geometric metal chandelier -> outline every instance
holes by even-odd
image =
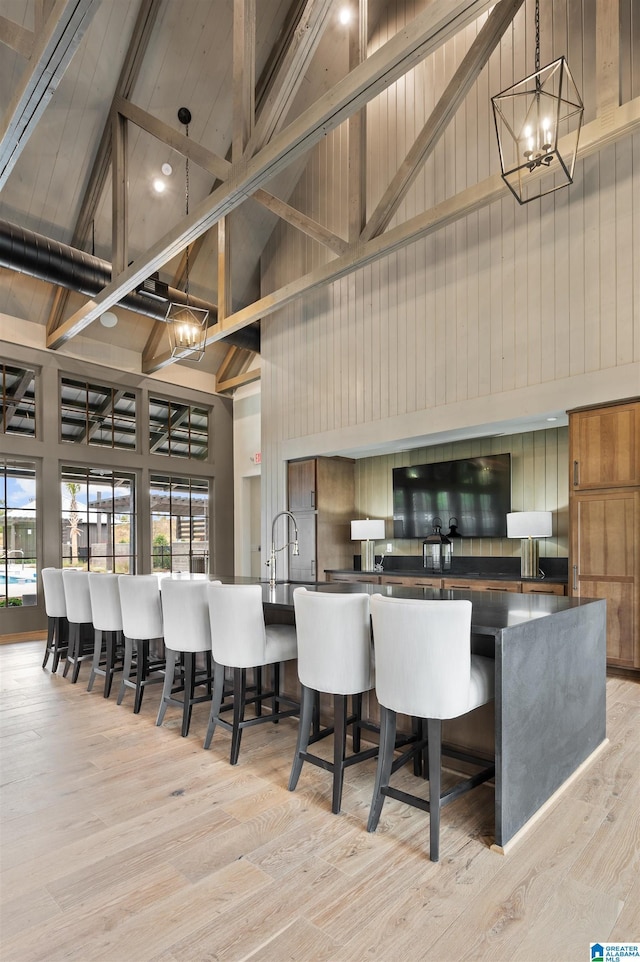
[[[584,108],[582,101],[564,56],[540,69],[540,37],[539,0],[535,2],[535,73],[491,98],[500,156],[502,178],[521,205],[572,183]]]
[[[206,344],[207,323],[209,312],[189,305],[189,246],[187,246],[185,256],[185,284],[186,304],[170,302],[166,316],[166,321],[169,325],[169,335],[172,357],[200,361],[204,355]],[[185,159],[185,216],[189,214],[189,157]],[[188,126],[191,120],[191,114],[188,108],[181,107],[178,112],[178,120],[186,126],[186,136],[188,137]]]

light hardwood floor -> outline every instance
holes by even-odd
[[[101,696],[101,678],[92,693],[86,693],[87,665],[76,686],[40,667],[44,642],[0,645],[2,805],[1,822],[2,913],[1,962],[94,962],[190,962],[194,960],[293,962],[403,962],[410,960],[521,962],[588,962],[590,941],[638,941],[640,934],[640,684],[614,677],[607,680],[609,745],[507,857],[491,852],[492,787],[484,785],[444,810],[440,864],[428,861],[428,815],[387,799],[377,834],[365,831],[375,766],[370,761],[347,771],[342,815],[332,816],[330,775],[310,765],[304,766],[296,793],[286,791],[297,720],[245,730],[238,767],[228,765],[229,734],[217,731],[210,752],[201,749],[209,706],[196,706],[189,738],[180,738],[178,711],[170,708],[163,728],[154,727],[160,689],[147,690],[140,716],[133,716],[131,692],[121,707]],[[416,784],[405,769],[399,776]]]

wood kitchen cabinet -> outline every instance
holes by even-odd
[[[288,463],[288,507],[296,517],[299,533],[299,556],[289,555],[289,578],[295,581],[310,581],[325,580],[324,569],[352,567],[354,547],[350,537],[350,522],[354,516],[355,489],[354,476],[354,461],[344,458],[317,457]]]
[[[640,485],[640,401],[636,399],[618,404],[570,412],[570,438],[571,482],[573,490],[582,491],[597,489],[608,489]]]
[[[575,597],[604,598],[607,602],[607,662],[615,666],[640,669],[640,399],[569,412],[569,432],[571,465],[570,484],[570,531],[569,594]]]

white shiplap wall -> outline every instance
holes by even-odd
[[[519,209],[510,196],[287,306],[262,326],[262,386],[263,508],[267,518],[286,503],[284,460],[290,439],[331,436],[330,448],[336,452],[355,446],[358,428],[395,430],[399,449],[410,424],[414,435],[429,434],[433,423],[450,428],[473,424],[545,411],[559,402],[569,407],[636,393],[640,351],[640,139],[636,134],[577,164],[574,186]],[[395,220],[400,221],[496,171],[497,154],[487,98],[530,70],[533,4],[527,2],[408,194]],[[368,107],[368,203],[371,210],[477,31],[471,27]],[[348,151],[346,129],[337,130],[318,145],[290,201],[346,236],[346,179],[342,174]],[[571,66],[587,104],[586,117],[594,116],[594,3],[556,0],[544,5],[543,35],[554,38],[542,52],[543,62],[569,49]],[[263,261],[262,291],[275,290],[296,274],[326,262],[330,254],[282,223],[275,231]],[[418,4],[388,3],[388,17],[373,42],[383,42],[404,21],[404,8],[417,9]]]

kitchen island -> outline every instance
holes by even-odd
[[[495,746],[495,848],[503,852],[523,829],[606,743],[606,603],[602,600],[577,599],[551,595],[526,595],[497,591],[481,592],[354,583],[329,583],[306,584],[310,590],[325,591],[383,593],[393,597],[435,599],[468,598],[472,603],[472,651],[495,658],[494,742]],[[268,621],[292,620],[293,616],[293,592],[298,584],[262,584],[263,600]],[[251,581],[221,577],[223,581]]]

